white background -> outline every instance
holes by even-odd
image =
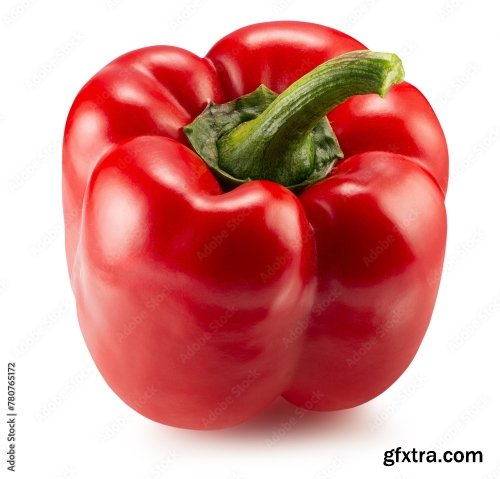
[[[499,251],[500,148],[498,14],[493,1],[437,0],[432,2],[287,0],[134,2],[127,0],[84,2],[13,0],[0,2],[0,227],[1,397],[6,396],[6,362],[17,361],[17,473],[6,472],[7,425],[0,426],[1,473],[6,477],[35,478],[145,477],[290,478],[408,478],[433,477],[500,478],[499,398],[500,312]],[[106,385],[90,359],[79,330],[65,265],[61,197],[61,142],[66,115],[79,88],[102,66],[126,51],[154,44],[173,44],[203,55],[220,37],[245,24],[276,19],[295,19],[321,23],[343,30],[375,50],[395,51],[403,58],[408,80],[418,86],[434,106],[449,141],[451,175],[448,199],[449,235],[443,279],[430,329],[414,362],[400,380],[381,396],[360,408],[340,413],[307,413],[278,441],[271,445],[272,436],[295,415],[294,408],[279,400],[266,415],[237,428],[219,432],[184,431],[153,423],[126,407]],[[383,451],[400,446],[406,449],[483,450],[484,464],[398,464],[392,467],[382,466]],[[0,414],[5,417],[6,401],[2,399]]]

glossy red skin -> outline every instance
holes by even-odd
[[[101,70],[79,93],[68,116],[63,153],[63,190],[68,264],[84,339],[102,375],[118,395],[133,408],[155,421],[180,427],[210,429],[231,426],[254,416],[281,394],[297,405],[316,410],[334,410],[356,406],[380,394],[404,372],[418,349],[430,319],[442,269],[446,235],[444,200],[448,174],[447,146],[439,122],[422,94],[407,82],[394,87],[383,100],[375,95],[356,96],[328,114],[346,157],[325,180],[308,188],[298,197],[278,184],[255,180],[224,194],[203,161],[189,149],[182,128],[200,113],[208,101],[224,102],[253,90],[262,83],[279,92],[322,61],[365,46],[335,29],[301,22],[275,22],[244,27],[219,41],[203,59],[177,47],[151,47],[128,53]]]

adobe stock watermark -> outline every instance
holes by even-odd
[[[282,440],[292,429],[296,427],[299,423],[324,396],[322,392],[317,390],[312,392],[311,396],[304,404],[304,408],[295,407],[293,412],[287,420],[280,423],[279,427],[273,430],[270,438],[266,440],[266,445],[268,448],[272,448]]]
[[[128,416],[122,414],[117,416],[107,423],[104,427],[99,433],[98,436],[101,443],[106,443],[113,439],[123,430],[130,420]]]
[[[16,446],[17,436],[17,416],[16,407],[17,403],[16,384],[16,362],[9,362],[7,365],[7,405],[6,420],[8,433],[7,434],[7,470],[13,472],[16,470],[16,458],[17,450]]]
[[[46,420],[60,408],[87,380],[91,374],[91,370],[89,366],[85,366],[81,368],[64,382],[58,391],[49,400],[45,402],[41,409],[36,413],[35,417],[36,421],[41,423]]]
[[[19,21],[31,8],[36,2],[36,0],[22,0],[16,2],[6,13],[2,18],[2,23],[4,27],[10,27]]]
[[[379,429],[382,425],[399,411],[403,405],[411,399],[415,397],[416,393],[422,389],[428,382],[428,378],[421,373],[417,373],[417,375],[413,377],[411,382],[404,387],[399,393],[394,401],[382,409],[371,422],[369,426],[370,431],[373,432]]]
[[[14,193],[20,190],[45,167],[49,166],[54,157],[58,155],[61,148],[60,137],[55,137],[40,150],[35,157],[23,165],[18,171],[10,180],[8,186],[10,192]]]
[[[131,403],[131,407],[135,409],[140,409],[152,400],[160,390],[156,387],[157,386],[153,384],[145,388],[143,392]]]
[[[169,287],[164,286],[159,292],[147,300],[144,308],[132,317],[132,319],[126,322],[117,333],[117,339],[120,344],[127,339],[132,333],[146,321],[153,312],[157,311],[167,298],[171,296],[172,293]]]
[[[472,403],[458,414],[456,421],[452,424],[434,441],[433,446],[434,449],[441,449],[452,442],[456,438],[472,423],[487,409],[491,401],[489,397],[480,394]]]
[[[327,464],[322,467],[317,472],[313,477],[316,479],[331,479],[337,477],[338,472],[342,469],[346,462],[345,456],[334,456]]]
[[[452,275],[454,271],[462,262],[466,258],[484,241],[487,236],[485,232],[481,230],[474,230],[471,235],[457,245],[451,253],[447,253],[444,262],[444,266],[435,268],[430,271],[426,278],[426,283],[430,286],[436,286],[440,283],[442,274],[447,276]]]
[[[181,354],[181,359],[182,363],[186,363],[193,358],[213,339],[214,335],[224,327],[231,318],[235,315],[236,309],[235,307],[229,307],[221,316],[209,323],[208,327],[208,331],[203,332],[195,341],[187,345],[185,349]]]
[[[450,182],[456,182],[460,177],[465,177],[468,170],[477,164],[482,157],[492,150],[492,148],[497,145],[500,139],[500,128],[496,126],[493,126],[483,134],[481,138],[475,141],[465,154],[457,161],[454,162],[454,168],[451,169],[450,174]]]
[[[0,278],[0,295],[2,295],[7,292],[10,286],[10,283],[4,278]]]
[[[400,323],[406,312],[402,307],[392,309],[389,319],[382,324],[378,324],[375,330],[375,334],[371,336],[365,341],[355,350],[353,352],[350,357],[346,358],[346,362],[349,368],[357,365],[382,339],[394,328]]]
[[[170,449],[164,453],[160,459],[156,462],[144,477],[144,479],[158,479],[166,477],[168,472],[174,465],[181,456],[180,452],[175,449]]]
[[[448,345],[448,349],[454,353],[460,349],[480,331],[483,326],[493,318],[500,308],[500,292],[497,292],[493,298],[485,305],[475,317],[467,322],[452,338]]]
[[[376,245],[370,251],[368,255],[363,256],[363,261],[365,266],[368,266],[377,260],[383,253],[389,249],[391,245],[395,242],[395,236],[391,233],[384,238],[378,241]]]
[[[52,246],[57,240],[63,236],[64,230],[64,221],[59,220],[50,227],[34,242],[30,245],[29,249],[29,253],[34,259],[40,256]]]
[[[35,328],[34,328],[20,339],[13,351],[15,358],[21,358],[35,347],[61,320],[63,318],[70,313],[69,302],[65,299],[60,302],[50,311],[45,315]]]
[[[350,11],[348,16],[344,19],[343,24],[351,27],[359,22],[372,10],[380,3],[380,0],[365,0],[357,3],[355,7]]]
[[[340,296],[340,289],[336,288],[331,288],[327,296],[322,297],[320,301],[316,302],[311,314],[306,317],[288,331],[287,335],[282,337],[285,348],[288,348],[298,340],[302,338],[305,332],[309,327],[312,322],[314,322],[315,318],[319,316],[325,312],[331,304],[338,300]]]
[[[500,462],[499,462],[494,469],[489,472],[484,476],[481,477],[481,479],[500,479]]]
[[[289,246],[288,250],[283,253],[276,256],[265,268],[260,274],[260,278],[264,284],[266,283],[281,272],[285,267],[293,259],[291,251],[301,249],[307,242],[315,241],[314,236],[314,231],[311,227],[303,236],[294,237],[288,245]]]
[[[125,0],[104,0],[104,6],[105,6],[107,10],[112,11],[123,5],[123,4]]]
[[[64,41],[64,42],[60,44],[51,57],[39,65],[25,81],[25,86],[32,89],[39,87],[52,73],[56,69],[82,44],[86,37],[84,33],[77,31]]]
[[[167,27],[171,32],[175,32],[182,28],[194,18],[199,12],[204,5],[205,2],[202,0],[188,0],[188,1],[181,3],[182,8],[176,12],[173,16],[170,16],[171,20],[167,23]]]
[[[444,21],[450,18],[466,3],[465,0],[447,0],[442,5],[438,12],[438,17],[440,21]]]
[[[225,414],[236,402],[261,376],[261,372],[254,368],[251,368],[248,372],[245,378],[240,382],[232,387],[229,393],[210,410],[205,418],[202,419],[202,423],[205,428],[207,428]]]
[[[292,256],[288,253],[277,256],[272,263],[268,264],[263,272],[260,273],[260,278],[264,284],[266,283],[279,273],[289,262]]]
[[[276,14],[281,14],[285,11],[289,9],[295,2],[296,4],[296,0],[275,0],[269,5],[271,10]]]
[[[454,76],[446,86],[446,87],[436,99],[438,104],[442,107],[449,103],[460,94],[460,92],[470,84],[473,79],[477,76],[480,71],[480,66],[474,63],[470,63],[460,72]]]
[[[56,476],[52,476],[56,479],[71,479],[77,477],[79,470],[77,467],[71,464],[66,464],[59,472]]]
[[[99,433],[98,437],[101,443],[105,443],[115,438],[130,422],[130,415],[120,414],[105,425]],[[159,390],[154,384],[145,388],[130,404],[131,407],[137,410],[141,410],[149,401],[154,398],[159,391]]]

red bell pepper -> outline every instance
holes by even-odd
[[[370,400],[388,388],[406,370],[421,342],[432,314],[442,268],[446,234],[445,196],[448,174],[447,146],[440,124],[425,97],[404,79],[401,63],[395,55],[369,52],[361,43],[334,29],[302,22],[272,22],[245,27],[220,40],[204,58],[168,45],[145,48],[120,56],[95,75],[78,94],[67,119],[63,155],[63,186],[67,259],[81,330],[94,360],[107,383],[130,406],[155,421],[185,428],[219,428],[239,423],[255,415],[281,395],[299,407],[327,411],[353,407]]]

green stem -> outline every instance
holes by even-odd
[[[314,167],[314,139],[311,133],[328,112],[349,98],[355,95],[374,93],[384,96],[394,84],[401,82],[405,76],[401,61],[397,55],[389,53],[380,53],[366,50],[347,53],[322,64],[295,82],[282,93],[255,119],[242,123],[218,139],[217,144],[219,166],[236,178],[267,179],[276,181],[286,186],[297,184],[307,179]]]

